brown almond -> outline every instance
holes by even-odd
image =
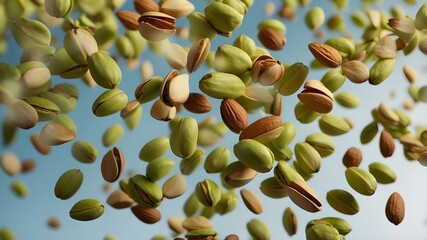
[[[335,68],[341,65],[342,59],[342,57],[338,51],[334,48],[328,45],[321,43],[317,42],[313,42],[308,45],[308,48],[315,58],[317,60],[326,67]]]
[[[51,147],[47,145],[41,143],[39,139],[39,135],[37,134],[32,134],[30,137],[30,139],[35,149],[40,153],[44,155],[46,155],[50,153],[51,151]]]
[[[384,157],[389,157],[393,155],[395,148],[395,146],[392,135],[388,132],[384,130],[381,132],[379,145],[381,153]]]
[[[106,153],[103,158],[101,165],[101,172],[103,177],[105,181],[109,182],[113,182],[117,180],[119,178],[123,171],[125,167],[125,158],[121,151],[116,147],[114,147],[114,148]]]
[[[193,113],[200,113],[198,114],[206,113],[210,111],[212,107],[212,105],[208,98],[204,95],[199,93],[190,93],[188,98],[186,102],[183,105],[187,110]]]
[[[134,204],[134,200],[128,196],[125,192],[119,189],[110,194],[106,201],[110,206],[116,209],[121,209],[130,207]]]
[[[271,50],[282,50],[283,48],[286,44],[286,38],[281,34],[277,31],[271,28],[263,28],[258,34],[258,38],[263,45],[267,48]]]
[[[342,160],[344,165],[348,168],[351,167],[358,167],[360,164],[362,160],[362,153],[360,149],[355,147],[350,147],[345,153]]]
[[[137,100],[133,100],[133,101],[128,102],[126,106],[120,111],[120,115],[122,118],[126,118],[130,116],[135,110],[137,110],[140,105],[140,104]]]
[[[396,192],[394,192],[389,198],[386,205],[385,211],[387,219],[392,223],[396,225],[400,224],[403,220],[405,215],[405,206],[404,201],[400,194]]]
[[[139,28],[139,24],[138,20],[140,16],[139,14],[130,11],[124,10],[119,10],[121,11],[117,11],[116,14],[117,17],[126,29],[131,30],[138,30]]]
[[[236,101],[232,99],[224,99],[221,103],[220,110],[221,116],[223,120],[223,121],[231,131],[235,133],[239,133],[245,129],[248,125],[248,116],[246,110]]]
[[[49,219],[48,222],[48,226],[54,229],[57,229],[61,227],[61,223],[59,219],[55,217],[53,217]]]
[[[240,192],[240,194],[245,205],[250,211],[256,214],[261,214],[263,211],[263,205],[259,197],[253,192],[247,189],[241,189]]]
[[[230,234],[229,236],[228,234],[224,240],[239,240],[239,237],[235,234]]]
[[[254,122],[242,131],[239,138],[239,141],[246,139],[254,139],[262,137],[267,137],[266,141],[270,140],[270,141],[276,138],[280,135],[283,130],[282,120],[281,116],[266,116]]]
[[[22,170],[21,168],[22,173],[27,173],[32,171],[36,168],[37,164],[35,160],[26,160],[21,162],[23,163],[21,164],[22,168]]]
[[[415,70],[411,67],[407,65],[405,65],[404,64],[403,69],[404,74],[409,82],[409,83],[413,83],[415,82],[417,78],[417,74]]]
[[[148,224],[153,224],[161,220],[161,212],[158,210],[154,208],[144,208],[140,206],[136,205],[131,208],[131,210],[136,217],[141,221]]]
[[[158,4],[155,1],[151,0],[134,0],[134,7],[136,11],[140,14],[142,14],[146,12],[158,12],[160,8]]]
[[[321,81],[314,80],[310,80],[305,83],[303,91],[299,94],[297,96],[299,100],[312,110],[319,113],[328,113],[332,111],[334,102],[334,98],[332,92],[324,86]]]

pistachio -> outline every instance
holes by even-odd
[[[12,34],[15,40],[21,48],[25,49],[26,48],[30,48],[34,47],[38,45],[50,45],[51,41],[51,34],[47,26],[41,22],[37,20],[30,19],[28,18],[22,17],[12,21],[11,28]]]
[[[308,222],[305,229],[306,238],[309,240],[322,239],[341,239],[341,235],[339,234],[338,230],[333,227],[333,225],[326,221],[322,220],[315,220]]]
[[[285,72],[283,76],[280,80],[275,83],[274,88],[281,94],[285,96],[287,96],[291,95],[297,91],[303,84],[309,72],[309,68],[302,63],[298,62],[297,62],[288,67],[285,68]]]
[[[397,50],[397,48],[396,41],[390,36],[385,36],[378,41],[375,46],[374,51],[375,56],[376,56],[380,59],[386,59],[395,58]]]
[[[168,151],[170,147],[169,140],[167,137],[163,136],[154,139],[146,143],[141,149],[139,153],[139,157],[140,159],[145,161],[150,162],[161,157]]]
[[[189,52],[187,56],[187,65],[186,65],[188,72],[192,73],[193,72],[197,70],[200,66],[206,59],[210,50],[210,42],[209,38],[202,38],[195,43],[194,43]]]
[[[359,209],[359,205],[355,198],[348,192],[344,190],[339,189],[335,189],[328,192],[326,197],[327,201],[332,208],[341,213],[351,215],[358,213]]]
[[[214,210],[215,211],[211,214],[218,213],[222,215],[229,213],[236,209],[238,200],[237,196],[234,191],[230,191],[221,195],[221,198],[217,205],[213,208]]]
[[[126,94],[121,90],[116,88],[117,89],[111,89],[106,91],[99,96],[94,102],[92,106],[92,112],[98,117],[102,117],[114,114],[114,113],[118,112],[123,109],[126,105],[128,101],[128,98]]]
[[[142,113],[142,105],[136,100],[134,100],[127,103],[126,107],[121,110],[120,115],[124,120],[127,127],[131,130],[135,129],[138,125],[139,124]]]
[[[161,101],[170,107],[172,107],[177,104],[185,103],[188,98],[190,93],[189,86],[189,76],[186,74],[181,74],[180,76],[177,70],[172,70],[166,77],[164,81],[161,89],[160,96]]]
[[[11,189],[17,197],[21,198],[25,198],[27,196],[29,192],[28,188],[25,183],[20,180],[14,180],[11,184]]]
[[[187,16],[190,26],[189,37],[192,42],[197,42],[199,39],[208,38],[211,40],[215,38],[217,33],[217,32],[214,28],[208,21],[206,17],[202,13],[198,12],[194,12]]]
[[[400,38],[405,42],[408,42],[413,38],[416,31],[415,24],[414,20],[410,18],[406,17],[393,17],[388,20],[388,24],[392,29],[393,32]]]
[[[138,20],[139,24],[139,31],[142,37],[143,37],[149,41],[159,41],[164,40],[175,32],[175,18],[167,14],[159,12],[145,12],[140,16]]]
[[[118,65],[111,56],[106,53],[100,51],[92,54],[88,58],[88,67],[92,76],[96,83],[102,87],[109,89],[113,89],[117,87],[121,82],[122,74],[120,69]]]
[[[163,81],[163,78],[159,76],[153,76],[148,78],[141,83],[140,83],[135,90],[135,98],[142,104],[150,101],[154,99],[160,95],[160,92]]]
[[[205,74],[199,82],[199,87],[202,92],[211,97],[221,99],[228,99],[226,98],[234,99],[239,97],[243,95],[245,91],[245,85],[240,78],[232,74],[228,73],[216,72]]]
[[[167,175],[172,170],[176,163],[172,160],[167,158],[159,158],[152,161],[150,161],[146,168],[146,176],[152,181],[157,181],[161,179]]]
[[[181,46],[181,45],[174,43],[168,45],[166,50],[164,54],[164,56],[167,62],[172,68],[180,70],[186,68],[188,55],[188,50]]]
[[[327,113],[332,111],[334,100],[333,94],[323,85],[321,81],[309,80],[304,85],[304,89],[298,96],[299,100],[302,102],[312,110],[316,112],[323,113]]]
[[[210,230],[212,227],[212,225],[211,221],[207,218],[203,216],[192,216],[187,218],[183,221],[183,227],[187,230],[193,233],[191,234],[200,233],[196,235],[198,235],[201,233],[205,232],[205,229],[208,229],[211,231],[208,232],[212,232],[213,230]],[[193,230],[200,231],[198,232],[192,232]]]
[[[369,165],[369,172],[374,176],[378,183],[387,184],[395,182],[396,178],[396,175],[394,171],[386,165],[379,162],[374,162]]]
[[[344,236],[348,234],[352,229],[348,222],[345,220],[341,218],[333,217],[326,217],[319,220],[324,221],[332,225],[339,233],[340,234]]]
[[[305,16],[305,23],[308,28],[312,30],[314,30],[318,28],[322,25],[325,20],[325,14],[322,8],[318,7],[314,7],[308,11]]]
[[[181,233],[185,231],[185,230],[182,226],[182,224],[184,220],[184,218],[172,216],[170,217],[169,217],[167,222],[170,229],[176,233]]]
[[[375,178],[372,174],[365,170],[361,169],[357,167],[350,167],[345,171],[345,175],[348,183],[354,190],[363,195],[368,195],[366,196],[372,195],[374,194],[377,187],[377,182]]]
[[[262,221],[258,219],[253,219],[249,221],[246,226],[249,233],[253,239],[270,239],[270,232],[267,225]]]
[[[105,131],[102,136],[102,142],[105,147],[109,147],[113,145],[119,141],[122,137],[124,132],[124,130],[122,126],[118,124],[115,124],[113,125],[107,129]]]
[[[315,42],[308,44],[308,48],[315,58],[317,60],[326,67],[333,68],[340,66],[342,61],[342,58],[339,52],[334,48],[328,45],[316,42]]]
[[[299,165],[302,169],[304,172],[312,174],[318,172],[321,166],[321,157],[319,153],[309,144],[305,142],[300,142],[302,143],[297,143],[294,148],[294,150],[296,157],[296,161],[298,161]]]
[[[260,143],[254,140],[250,139],[245,139],[240,141],[236,144],[233,149],[234,153],[239,160],[240,161],[247,166],[257,171],[262,173],[267,172],[273,167],[274,159],[274,155],[271,150],[266,147]]]
[[[94,145],[87,141],[76,141],[78,142],[74,142],[71,148],[71,152],[73,157],[78,161],[84,163],[92,163],[97,159],[98,155],[98,151],[96,147]]]
[[[99,201],[92,199],[83,199],[85,200],[81,200],[74,205],[71,209],[69,213],[71,218],[81,221],[89,221],[94,220],[100,217],[104,212],[104,207]]]
[[[287,207],[284,212],[282,218],[282,222],[285,229],[289,236],[292,236],[296,234],[297,230],[297,225],[298,227],[297,221],[297,217],[294,211],[289,207]]]
[[[277,181],[275,177],[271,177],[262,181],[259,188],[263,194],[271,198],[275,198],[274,199],[278,198],[282,198],[287,196],[287,192],[285,188],[283,188],[281,184]]]
[[[14,99],[8,103],[8,109],[9,119],[18,127],[24,129],[29,129],[35,126],[39,119],[37,111],[29,104],[26,102],[22,100],[18,99]]]
[[[378,126],[376,122],[372,122],[365,126],[365,127],[362,131],[360,135],[360,140],[362,144],[366,144],[370,142],[375,137],[378,132]]]
[[[258,172],[248,167],[239,161],[237,161],[228,165],[221,173],[221,178],[223,182],[230,187],[236,187],[234,188],[240,187],[245,185],[255,178],[257,176]]]
[[[60,113],[60,108],[56,104],[49,100],[45,98],[34,96],[33,96],[26,99],[26,102],[32,106],[36,111],[37,112],[39,121],[47,121],[51,120],[56,117],[56,115]]]
[[[389,59],[386,59],[378,60],[371,68],[369,72],[369,83],[373,85],[377,85],[384,81],[385,80],[390,76],[394,69],[396,60],[393,58]]]
[[[346,79],[346,77],[343,73],[343,70],[339,69],[335,69],[328,71],[321,79],[321,81],[325,87],[329,89],[332,93],[338,90],[344,83]],[[348,62],[344,62],[342,66],[344,69],[344,65]],[[368,68],[367,71],[369,72]]]
[[[256,45],[255,41],[245,34],[241,34],[234,40],[233,45],[234,46],[239,48],[246,52],[248,55],[252,57],[253,56],[255,51]]]
[[[154,118],[158,120],[165,121],[170,121],[170,120],[175,118],[177,109],[176,109],[175,105],[174,107],[171,107],[165,104],[159,99],[155,101],[155,102],[152,106],[152,107],[150,111],[150,115]]]
[[[22,170],[22,164],[18,157],[14,153],[10,152],[5,152],[1,157],[0,162],[1,166],[7,175],[12,176],[19,174]]]
[[[216,71],[226,73],[230,73],[235,75],[239,75],[251,69],[252,61],[249,55],[244,51],[232,45],[222,44],[217,49],[215,55],[214,66],[213,66]]]
[[[333,136],[341,135],[347,133],[350,129],[350,127],[348,123],[343,119],[331,114],[326,114],[321,117],[319,121],[319,126],[322,132],[328,135]]]
[[[318,152],[321,157],[326,157],[332,154],[335,150],[335,146],[333,141],[330,136],[327,135],[322,133],[312,133],[306,137],[305,141],[309,144]]]
[[[71,169],[62,174],[58,180],[57,181],[55,186],[54,191],[56,197],[62,200],[65,200],[70,198],[77,192],[81,185],[83,181],[83,174],[80,170],[76,169]]]
[[[101,172],[103,177],[105,181],[110,182],[114,182],[119,178],[125,167],[125,158],[122,152],[116,147],[112,148],[114,149],[108,151],[104,156],[101,163]]]
[[[403,220],[405,215],[405,206],[404,201],[400,194],[396,192],[394,192],[389,198],[386,205],[385,211],[387,219],[392,223],[396,225],[400,224]]]
[[[252,81],[255,83],[259,83],[265,86],[272,85],[278,81],[283,77],[285,70],[283,66],[279,61],[268,55],[260,55],[253,61],[251,73],[252,77]]]
[[[186,117],[181,119],[177,125],[173,129],[169,140],[172,152],[177,156],[183,158],[191,156],[195,152],[197,143],[198,129],[196,120],[192,118]]]
[[[11,229],[4,227],[0,229],[0,235],[1,239],[6,240],[14,240],[16,239],[15,234]]]
[[[335,99],[338,103],[344,107],[349,108],[357,108],[360,104],[360,102],[357,96],[352,94],[353,93],[346,91],[341,92],[334,95]]]
[[[133,199],[130,198],[127,193],[119,189],[110,194],[108,197],[106,201],[110,206],[116,209],[120,209],[127,208],[131,207],[134,203]]]
[[[51,76],[51,74],[49,70],[42,62],[34,61],[29,61],[20,64],[17,67],[21,74],[21,81],[24,87],[27,88],[32,89],[37,88],[42,86],[48,82]]]
[[[131,206],[131,210],[136,217],[141,221],[148,224],[153,224],[161,220],[161,215],[160,211],[154,208],[145,208],[137,205],[132,207]]]
[[[353,167],[358,167],[360,164],[362,160],[362,153],[360,149],[355,147],[350,147],[345,153],[342,159],[342,161],[346,168]]]
[[[230,6],[221,2],[215,2],[210,4],[205,8],[204,12],[209,23],[220,33],[226,36],[230,36],[232,32],[238,28],[242,23],[243,19],[243,15],[237,11],[237,10]]]
[[[194,192],[191,194],[190,194],[188,198],[185,202],[183,206],[183,210],[185,214],[187,217],[195,215],[199,210],[203,208],[203,205],[198,199]]]
[[[160,187],[156,183],[151,181],[147,177],[138,174],[130,178],[129,183],[130,192],[129,196],[138,203],[141,207],[150,208],[154,208],[160,205],[163,199],[163,195]]]
[[[40,135],[40,143],[50,146],[60,145],[70,141],[74,139],[75,137],[75,133],[71,131],[68,127],[63,124],[59,122],[52,121],[45,125],[42,129]]]
[[[231,156],[230,152],[228,148],[222,147],[217,147],[211,152],[209,154],[206,158],[204,162],[204,168],[207,173],[218,173],[225,169],[229,163]]]
[[[294,112],[296,119],[302,123],[310,123],[317,119],[321,114],[312,110],[303,103],[300,101],[295,105]]]
[[[65,34],[64,39],[64,47],[71,59],[75,62],[79,64],[84,64],[88,62],[88,58],[92,55],[98,52],[98,46],[96,41],[92,35],[87,30],[81,29],[72,29]],[[91,62],[98,62],[98,58]],[[94,69],[90,71],[94,74]]]
[[[179,18],[184,17],[188,15],[193,12],[195,8],[193,4],[190,2],[186,0],[164,0],[160,5],[160,11],[164,13],[168,14],[176,18]]]
[[[221,188],[214,182],[208,179],[205,179],[204,181],[198,182],[195,188],[195,193],[198,199],[203,205],[213,207],[218,204],[221,198],[222,192]]]
[[[180,174],[175,174],[175,175],[171,177],[163,183],[162,190],[164,197],[171,199],[181,196],[186,191],[187,187],[187,182],[185,176]]]
[[[263,212],[263,206],[261,201],[257,195],[253,192],[247,189],[244,189],[240,190],[240,193],[244,203],[248,209],[252,212],[256,214],[259,214]]]

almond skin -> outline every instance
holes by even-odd
[[[131,30],[138,30],[139,28],[139,24],[138,20],[140,16],[139,14],[130,11],[122,10],[121,11],[117,11],[116,14],[117,17],[126,29]]]
[[[316,59],[318,61],[323,65],[327,67],[334,68],[340,66],[342,61],[342,57],[338,51],[334,48],[322,43],[315,42],[308,44],[308,47],[310,51]]]
[[[381,132],[380,141],[379,145],[381,153],[384,157],[389,157],[393,155],[395,148],[395,146],[392,135],[388,132],[384,130],[384,131]]]
[[[248,139],[252,139],[257,137],[263,134],[274,130],[278,128],[282,127],[282,120],[280,116],[268,116],[260,119],[256,121],[247,127],[241,134],[239,140]]]
[[[405,215],[405,206],[404,201],[400,194],[396,192],[394,192],[390,197],[387,202],[385,210],[386,216],[388,220],[392,223],[396,225],[400,224],[403,220]]]
[[[212,105],[208,98],[205,95],[197,93],[190,93],[190,94],[187,100],[184,104],[185,109],[186,109],[191,112],[196,113],[206,113],[210,111],[212,107]]]
[[[246,110],[236,101],[232,99],[224,99],[221,103],[220,109],[221,115],[222,118],[224,122],[230,130],[236,133],[239,133],[245,129],[248,125],[248,116]]]

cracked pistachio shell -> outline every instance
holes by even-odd
[[[202,13],[198,12],[194,12],[187,16],[190,26],[189,37],[192,42],[195,42],[199,40],[199,39],[208,38],[212,41],[216,36],[217,32]]]
[[[232,45],[222,44],[217,48],[215,55],[214,66],[213,66],[216,71],[226,73],[230,73],[235,75],[239,75],[251,69],[252,65],[252,61],[249,55],[244,51]]]
[[[208,5],[204,10],[204,12],[209,23],[220,33],[226,36],[231,36],[231,33],[241,25],[243,20],[243,15],[236,10],[232,7],[226,4],[219,2],[215,2]]]
[[[321,114],[312,110],[303,103],[300,101],[295,105],[294,112],[296,119],[302,123],[310,123],[317,119]]]
[[[342,106],[348,108],[355,108],[359,107],[360,103],[360,102],[359,98],[355,95],[348,91],[343,91],[334,95],[336,102],[337,102]]]
[[[344,83],[346,79],[346,77],[343,73],[341,69],[335,69],[328,71],[321,79],[321,81],[325,87],[329,89],[332,93],[338,90]],[[344,62],[343,66],[345,64]]]
[[[240,194],[244,203],[248,209],[252,212],[256,214],[261,214],[263,211],[263,205],[261,200],[253,191],[246,189],[241,189],[240,192]]]
[[[175,165],[175,161],[172,160],[168,158],[162,157],[159,158],[149,162],[146,168],[146,176],[152,181],[157,181],[161,179],[171,172]]]
[[[127,193],[119,189],[110,194],[107,199],[106,202],[112,207],[116,209],[120,209],[127,208],[131,207],[135,202],[129,197]]]
[[[281,94],[284,96],[288,96],[294,94],[303,84],[309,72],[309,68],[302,63],[298,62],[297,62],[288,67],[285,68],[285,72],[282,78],[274,84],[274,88]]]
[[[177,125],[173,129],[169,139],[172,152],[177,156],[183,158],[191,156],[195,152],[197,145],[198,130],[197,121],[194,119],[189,117],[185,117],[179,121]]]
[[[170,107],[173,107],[178,104],[182,104],[186,102],[188,98],[190,93],[189,86],[189,74],[179,74],[178,70],[174,69],[168,74],[163,82],[160,94],[160,100],[164,103]]]
[[[252,139],[243,139],[233,146],[233,151],[235,155],[242,163],[256,171],[262,173],[269,172],[273,166],[274,162],[274,155],[269,148],[265,146],[257,141]]]
[[[415,19],[415,27],[420,31],[427,29],[427,3],[424,3],[419,9],[417,12]]]
[[[287,207],[284,212],[282,218],[282,223],[285,229],[289,236],[292,236],[296,234],[298,227],[297,217],[294,211],[289,207]]]
[[[129,130],[134,130],[138,125],[140,121],[142,114],[143,109],[141,104],[136,100],[127,103],[126,107],[125,108],[121,110],[120,115],[124,121]]]
[[[34,61],[29,61],[20,64],[17,67],[21,74],[21,82],[23,86],[24,87],[30,89],[38,88],[41,87],[45,84],[50,80],[51,74],[49,70],[42,62]]]
[[[256,45],[255,41],[245,34],[242,34],[238,36],[233,43],[233,47],[234,46],[244,51],[250,56],[252,57],[254,55],[256,47]]]
[[[83,181],[83,173],[78,169],[71,169],[62,174],[57,181],[54,189],[54,193],[57,198],[64,200],[71,198],[78,190],[80,187]]]
[[[365,170],[361,169],[357,167],[351,167],[346,169],[345,174],[348,183],[354,190],[363,195],[365,195],[369,196],[374,194],[377,187],[377,181],[373,175],[369,172]]]
[[[144,82],[140,83],[135,90],[135,98],[142,104],[150,101],[154,99],[160,95],[160,91],[163,83],[163,78],[159,76],[152,76],[144,81]]]
[[[313,80],[308,80],[304,85],[304,89],[301,93],[297,95],[299,100],[312,110],[319,113],[327,113],[332,111],[334,103],[334,97],[332,93],[325,87],[321,81]]]
[[[104,207],[100,201],[93,199],[83,199],[85,200],[81,200],[74,205],[71,209],[69,213],[71,218],[81,221],[89,221],[94,220],[100,217],[104,212]]]
[[[139,158],[144,161],[149,162],[150,162],[163,156],[170,148],[169,140],[166,136],[162,136],[154,139],[146,143],[141,149],[139,153]]]
[[[237,188],[245,185],[248,183],[258,175],[258,172],[246,166],[242,163],[239,160],[228,165],[221,173],[221,179],[226,187],[228,187]]]
[[[259,83],[264,86],[272,85],[281,79],[284,75],[285,69],[281,63],[277,60],[268,55],[261,55],[254,59],[251,71],[251,78],[254,83]]]
[[[194,153],[190,156],[182,159],[180,163],[180,170],[183,175],[189,175],[195,171],[197,167],[201,164],[204,158],[205,154],[204,150],[199,148],[200,149],[196,149]]]
[[[134,200],[141,206],[147,208],[154,208],[158,207],[161,203],[163,199],[163,194],[161,188],[154,182],[153,182],[143,175],[138,174],[130,178],[129,183],[130,192],[129,196]]]
[[[94,145],[87,141],[77,141],[72,145],[71,150],[72,156],[78,161],[82,163],[92,163],[97,159],[98,155],[98,151],[96,147]]]
[[[11,184],[11,189],[15,194],[16,196],[20,198],[24,198],[28,195],[29,191],[28,188],[25,183],[20,180],[14,180]]]
[[[352,194],[344,190],[339,189],[336,189],[329,191],[326,196],[326,199],[330,206],[337,211],[344,214],[350,215],[354,215],[358,213],[359,211],[359,205],[357,201],[353,196]]]
[[[197,141],[200,146],[210,146],[216,143],[227,133],[229,129],[228,128],[223,122],[219,122],[219,123],[214,124],[204,128],[200,128],[198,137]]]
[[[66,94],[51,92],[45,92],[40,94],[41,97],[50,101],[57,105],[59,108],[61,113],[69,113],[74,110],[77,101],[75,97],[70,97],[68,96],[70,95]]]
[[[125,167],[125,157],[121,151],[116,147],[114,147],[114,148],[108,151],[104,156],[101,163],[101,172],[103,177],[105,181],[110,182],[115,182],[121,175]]]
[[[172,199],[178,197],[185,193],[185,192],[187,188],[187,181],[184,175],[179,174],[175,174],[175,175],[166,180],[162,187],[162,191],[165,198]]]
[[[155,119],[163,121],[169,121],[175,118],[177,110],[178,109],[174,106],[175,107],[171,107],[165,104],[159,99],[157,99],[152,106],[151,110],[150,111],[150,115]]]
[[[279,183],[275,177],[271,177],[266,179],[261,182],[259,187],[262,193],[267,196],[274,199],[284,198],[284,197],[288,196],[287,193],[286,189]]]
[[[111,56],[106,53],[102,52],[96,52],[88,57],[88,67],[92,76],[96,83],[102,87],[109,89],[114,89],[120,84],[122,76],[121,70],[116,62]]]
[[[189,51],[187,57],[187,62],[186,67],[188,72],[191,73],[197,70],[200,66],[206,59],[209,53],[211,44],[209,38],[202,38],[195,42]]]
[[[344,119],[334,115],[330,114],[325,114],[324,116],[323,114],[319,120],[319,126],[322,132],[328,135],[333,136],[341,135],[347,133],[351,128],[350,126]]]
[[[304,142],[300,142],[295,145],[294,150],[296,158],[296,161],[298,161],[299,165],[302,169],[305,172],[311,174],[318,172],[321,166],[321,157],[314,147],[313,147],[308,143]]]
[[[166,39],[172,35],[175,31],[175,25],[176,19],[173,17],[167,14],[159,12],[145,12],[140,16],[138,20],[139,24],[139,31],[142,37],[149,41],[161,41]]]
[[[395,58],[397,50],[396,40],[392,37],[390,36],[386,36],[377,41],[375,45],[374,52],[375,56],[381,59]]]
[[[392,58],[390,59],[382,59],[377,61],[371,68],[369,72],[369,83],[373,85],[378,85],[389,77],[393,71],[395,67],[396,58]]]
[[[362,61],[356,60],[349,60],[351,61],[344,62],[342,65],[342,73],[345,80],[345,76],[346,77],[351,81],[355,83],[362,83],[368,80],[370,75],[369,69],[368,68]]]
[[[340,234],[344,236],[351,232],[352,230],[352,228],[349,223],[345,220],[341,218],[333,217],[327,217],[319,219],[326,222],[327,222],[332,225],[335,229],[337,229]]]
[[[106,91],[99,96],[94,102],[92,106],[92,112],[98,117],[102,117],[114,114],[114,113],[118,112],[123,109],[126,105],[128,101],[128,98],[126,94],[121,90],[116,88],[117,89],[111,89]]]
[[[322,239],[327,240],[341,240],[342,238],[340,234],[337,229],[334,228],[333,225],[325,221],[321,220],[315,220],[311,221],[306,225],[305,232],[307,240],[318,240]]]
[[[37,61],[42,62],[46,64],[51,61],[51,60],[54,56],[55,51],[56,51],[55,47],[51,46],[39,45],[41,46],[37,46],[37,48],[30,48],[24,49],[21,55],[20,62],[21,63],[23,63],[31,61]]]
[[[38,113],[31,105],[24,101],[19,99],[14,99],[7,104],[8,110],[8,117],[13,124],[20,128],[25,129],[29,129],[35,126],[39,119]]]
[[[66,16],[67,15],[72,11],[74,4],[74,0],[46,0],[45,3],[45,7],[46,11],[49,15],[57,18],[61,18]]]
[[[70,131],[74,134],[76,134],[77,130],[77,128],[75,124],[71,118],[64,114],[59,114],[51,121],[54,122],[61,124],[67,128]]]
[[[245,85],[240,78],[235,75],[227,73],[217,72],[212,72],[205,75],[199,82],[199,87],[202,92],[211,97],[220,99],[224,99],[229,98],[234,99],[242,96],[245,92]]]
[[[124,133],[124,131],[123,127],[119,124],[114,124],[114,125],[110,127],[103,133],[102,138],[102,142],[105,147],[109,147],[113,145],[119,141],[122,137]]]
[[[305,16],[305,23],[308,28],[312,30],[314,30],[318,28],[324,23],[325,19],[325,14],[322,8],[318,7],[314,7],[308,11]]]
[[[289,184],[294,181],[297,181],[304,182],[304,178],[293,168],[285,161],[282,160],[278,162],[278,163],[274,169],[274,175],[276,179],[283,188],[285,188]]]
[[[392,28],[391,30],[401,39],[406,43],[410,41],[414,36],[416,32],[415,22],[412,18],[406,17],[394,17],[389,19],[387,24]]]
[[[76,135],[75,134],[68,126],[62,123],[57,121],[54,118],[54,120],[45,125],[42,129],[40,133],[40,137],[39,138],[41,143],[45,145],[52,146],[60,145],[70,141],[74,139]]]
[[[186,233],[185,237],[189,240],[208,239],[213,240],[217,240],[219,239],[216,231],[215,231],[211,229],[194,229],[196,230],[191,230]]]
[[[14,240],[16,239],[15,234],[11,229],[4,227],[0,229],[0,239],[5,240]]]
[[[218,173],[220,172],[227,167],[231,158],[231,154],[228,148],[224,147],[217,147],[209,153],[204,162],[204,168],[207,173]]]
[[[314,191],[305,181],[306,180],[302,181],[296,180],[298,181],[292,181],[285,187],[288,193],[289,197],[296,205],[305,210],[309,212],[317,212],[321,210],[322,203],[321,205],[320,199]]]
[[[49,100],[45,98],[33,96],[28,98],[25,101],[33,107],[36,111],[37,112],[39,121],[48,121],[53,119],[61,112],[60,108],[56,104]]]
[[[331,137],[330,136],[323,133],[312,133],[306,137],[305,141],[309,144],[319,153],[321,157],[326,157],[332,154],[335,150],[335,146],[333,141]]]
[[[221,215],[231,212],[235,210],[237,206],[238,200],[237,196],[234,191],[229,191],[229,192],[222,194],[221,199],[215,207],[211,208],[204,207],[206,208],[203,209],[213,209],[213,212],[210,217],[212,217],[214,213],[218,213]]]
[[[94,54],[98,52],[98,46],[96,41],[90,32],[86,30],[82,29],[72,29],[67,32],[64,37],[64,47],[71,59],[77,63],[82,64],[87,63],[89,57]],[[94,60],[98,61],[99,59]]]
[[[167,49],[164,55],[164,57],[168,64],[173,68],[178,70],[182,70],[185,69],[187,64],[188,51],[189,50],[176,43],[172,43],[167,46]]]
[[[391,168],[384,164],[379,162],[374,162],[369,165],[369,172],[374,176],[378,183],[385,184],[387,184],[395,182],[396,178],[396,174],[395,173]]]
[[[208,179],[205,179],[204,181],[198,182],[195,188],[195,193],[198,200],[204,205],[209,207],[213,207],[218,204],[220,200],[222,195],[222,191],[220,187],[214,182]]]
[[[49,66],[49,70],[52,75],[58,75],[66,79],[75,78],[79,78],[83,76],[84,74],[88,72],[88,68],[86,64],[79,64],[73,61],[66,51],[65,48],[61,48],[57,49],[52,60],[50,61]]]
[[[51,41],[51,34],[47,26],[42,23],[42,22],[23,17],[17,19],[12,21],[11,28],[12,34],[17,44],[23,49],[28,48],[37,47],[37,45],[50,45]]]
[[[246,225],[247,229],[249,233],[253,239],[264,239],[262,240],[270,239],[270,232],[268,227],[264,222],[259,219],[251,219]]]
[[[372,141],[372,140],[376,135],[378,132],[378,126],[376,122],[375,121],[368,124],[368,125],[364,127],[360,135],[360,140],[362,144],[366,144]]]
[[[241,14],[243,15],[247,13],[248,12],[248,8],[244,2],[239,0],[222,0],[221,2],[228,5],[232,7],[236,10]]]

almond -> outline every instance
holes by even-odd
[[[267,139],[265,140],[272,140],[278,137],[281,133],[283,129],[282,120],[280,116],[268,116],[260,119],[254,122],[242,131],[239,138],[240,141],[246,139],[253,139],[261,137],[266,137]]]
[[[388,220],[392,223],[396,225],[400,224],[403,220],[405,215],[405,206],[404,201],[400,194],[396,192],[394,192],[390,197],[387,202],[385,210],[386,216]]]
[[[321,43],[315,42],[308,44],[308,47],[310,51],[316,59],[317,60],[326,67],[335,68],[341,65],[342,59],[342,57],[338,51],[334,48],[328,45]]]
[[[236,101],[232,99],[224,99],[221,103],[220,109],[221,115],[222,118],[224,122],[230,130],[236,133],[239,133],[245,129],[248,125],[248,116],[246,110]]]
[[[190,93],[190,94],[187,100],[184,104],[185,109],[186,109],[191,112],[196,113],[206,113],[210,111],[212,107],[212,105],[208,98],[205,95],[197,93]]]
[[[117,11],[116,14],[117,17],[126,29],[131,30],[138,30],[139,28],[139,24],[138,20],[140,16],[139,14],[129,11],[123,10],[119,10],[121,11]]]
[[[393,155],[395,148],[395,146],[392,135],[388,132],[384,130],[381,133],[379,145],[381,153],[384,157],[389,157]]]

